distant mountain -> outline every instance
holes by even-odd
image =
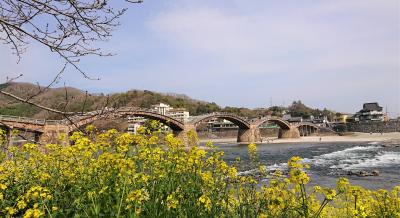
[[[185,107],[192,115],[214,112],[222,109],[217,104],[193,99],[185,95],[169,93],[167,94],[159,93],[146,90],[133,90],[122,93],[115,93],[110,95],[86,93],[87,92],[71,87],[51,88],[33,98],[32,101],[51,108],[75,112],[82,111],[90,111],[102,108],[107,105],[109,107],[114,107],[133,106],[145,108],[150,108],[150,106],[162,102],[170,105],[175,108]],[[0,114],[51,119],[60,119],[60,115],[50,113],[46,111],[15,100],[9,97],[0,94]],[[14,83],[0,84],[0,89],[24,98],[26,98],[44,89],[44,87],[40,87],[36,85],[28,83]]]
[[[220,111],[236,114],[243,117],[254,118],[268,115],[281,116],[286,113],[290,113],[293,116],[301,116],[305,118],[312,116],[326,115],[331,118],[335,113],[326,109],[321,110],[308,107],[300,101],[294,101],[290,107],[282,107],[276,106],[268,108],[252,109],[241,107],[228,107],[222,108],[212,101],[212,103],[193,99],[186,95],[173,93],[161,93],[145,90],[132,90],[122,93],[115,93],[108,96],[101,93],[90,93],[71,87],[62,87],[60,88],[51,88],[33,98],[32,101],[48,107],[72,112],[91,111],[103,108],[105,106],[118,108],[119,107],[129,106],[145,108],[150,108],[151,106],[162,102],[170,105],[175,108],[185,108],[189,111],[191,115],[197,115]],[[15,100],[0,94],[0,114],[51,119],[61,119],[60,115],[54,114]],[[0,89],[24,98],[34,95],[45,88],[29,83],[14,83],[0,84]]]

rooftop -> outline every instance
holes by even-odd
[[[382,111],[383,108],[379,106],[380,105],[376,102],[372,102],[374,103],[365,103],[364,102],[363,107],[362,111],[364,112],[373,111]]]

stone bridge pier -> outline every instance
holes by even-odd
[[[258,125],[253,125],[253,124],[248,127],[250,128],[239,127],[237,139],[237,142],[242,143],[254,143],[261,142],[261,137],[260,130]],[[176,137],[180,139],[185,145],[189,145],[190,143],[188,137],[188,132],[193,131],[197,132],[196,131],[196,129],[195,125],[186,124],[183,130],[174,130],[173,133]],[[288,129],[286,129],[280,128],[278,138],[299,138],[300,136],[300,132],[298,128],[294,126],[293,126]]]
[[[292,126],[288,129],[283,129],[281,128],[279,129],[278,138],[300,138],[300,133],[298,128],[293,126]]]
[[[250,125],[250,128],[246,129],[242,128],[239,128],[238,133],[237,142],[249,143],[260,142],[261,142],[261,138],[260,131],[257,125]]]
[[[7,127],[6,130],[6,144],[7,142],[6,146],[8,147],[13,145],[13,127],[11,126],[9,127]]]
[[[175,137],[181,140],[184,144],[184,145],[188,145],[189,143],[188,133],[191,131],[195,131],[196,133],[196,129],[195,125],[187,124],[186,124],[183,130],[173,130],[173,133]]]
[[[60,143],[64,143],[68,144],[69,132],[69,127],[67,126],[61,125],[55,124],[57,125],[46,125],[45,124],[43,133],[35,135],[35,140],[38,139],[38,142],[41,143],[54,143],[52,144]],[[64,134],[65,136],[65,141],[61,142],[59,141],[61,134]]]

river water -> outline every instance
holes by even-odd
[[[380,142],[347,142],[336,142],[334,143],[303,143],[269,144],[258,144],[257,148],[260,162],[267,166],[267,170],[271,173],[276,170],[287,171],[287,160],[294,156],[298,156],[302,157],[304,162],[310,164],[311,168],[306,171],[311,177],[310,185],[319,185],[327,187],[335,187],[337,179],[341,177],[347,177],[352,184],[359,185],[371,189],[390,189],[397,185],[400,185],[400,145],[386,145]],[[247,150],[247,145],[230,143],[213,143],[226,154],[224,158],[228,163],[233,164],[236,158],[240,156],[241,162],[239,168],[239,174],[256,174],[256,171],[250,162]],[[360,172],[371,174],[371,176],[359,176]],[[379,172],[379,176],[372,176],[373,171]],[[261,182],[269,180],[267,178],[263,178]]]

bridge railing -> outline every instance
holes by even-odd
[[[4,121],[17,122],[22,122],[38,124],[44,125],[45,121],[46,120],[30,118],[14,116],[2,115],[0,115],[0,120]]]
[[[5,120],[15,122],[21,122],[37,124],[42,125],[46,124],[51,125],[70,125],[71,123],[78,122],[83,119],[85,119],[89,117],[108,114],[110,112],[119,112],[138,111],[151,113],[163,115],[152,109],[147,109],[135,107],[122,107],[117,109],[113,108],[106,108],[102,110],[90,111],[91,112],[78,113],[72,116],[67,119],[57,120],[52,120],[38,119],[23,117],[3,115],[0,115],[0,120]],[[235,115],[227,112],[212,112],[212,113],[191,117],[188,122],[194,121],[197,119],[201,119],[208,116],[223,115]],[[243,117],[242,117],[236,116],[247,122],[253,121]],[[171,117],[171,119],[175,120],[180,122],[181,121]],[[267,118],[271,116],[269,116],[262,118]]]
[[[64,123],[63,120],[51,120],[39,119],[24,117],[15,116],[5,115],[0,115],[0,121],[19,122],[29,123],[34,124],[43,125],[47,124],[52,125],[62,124]]]

